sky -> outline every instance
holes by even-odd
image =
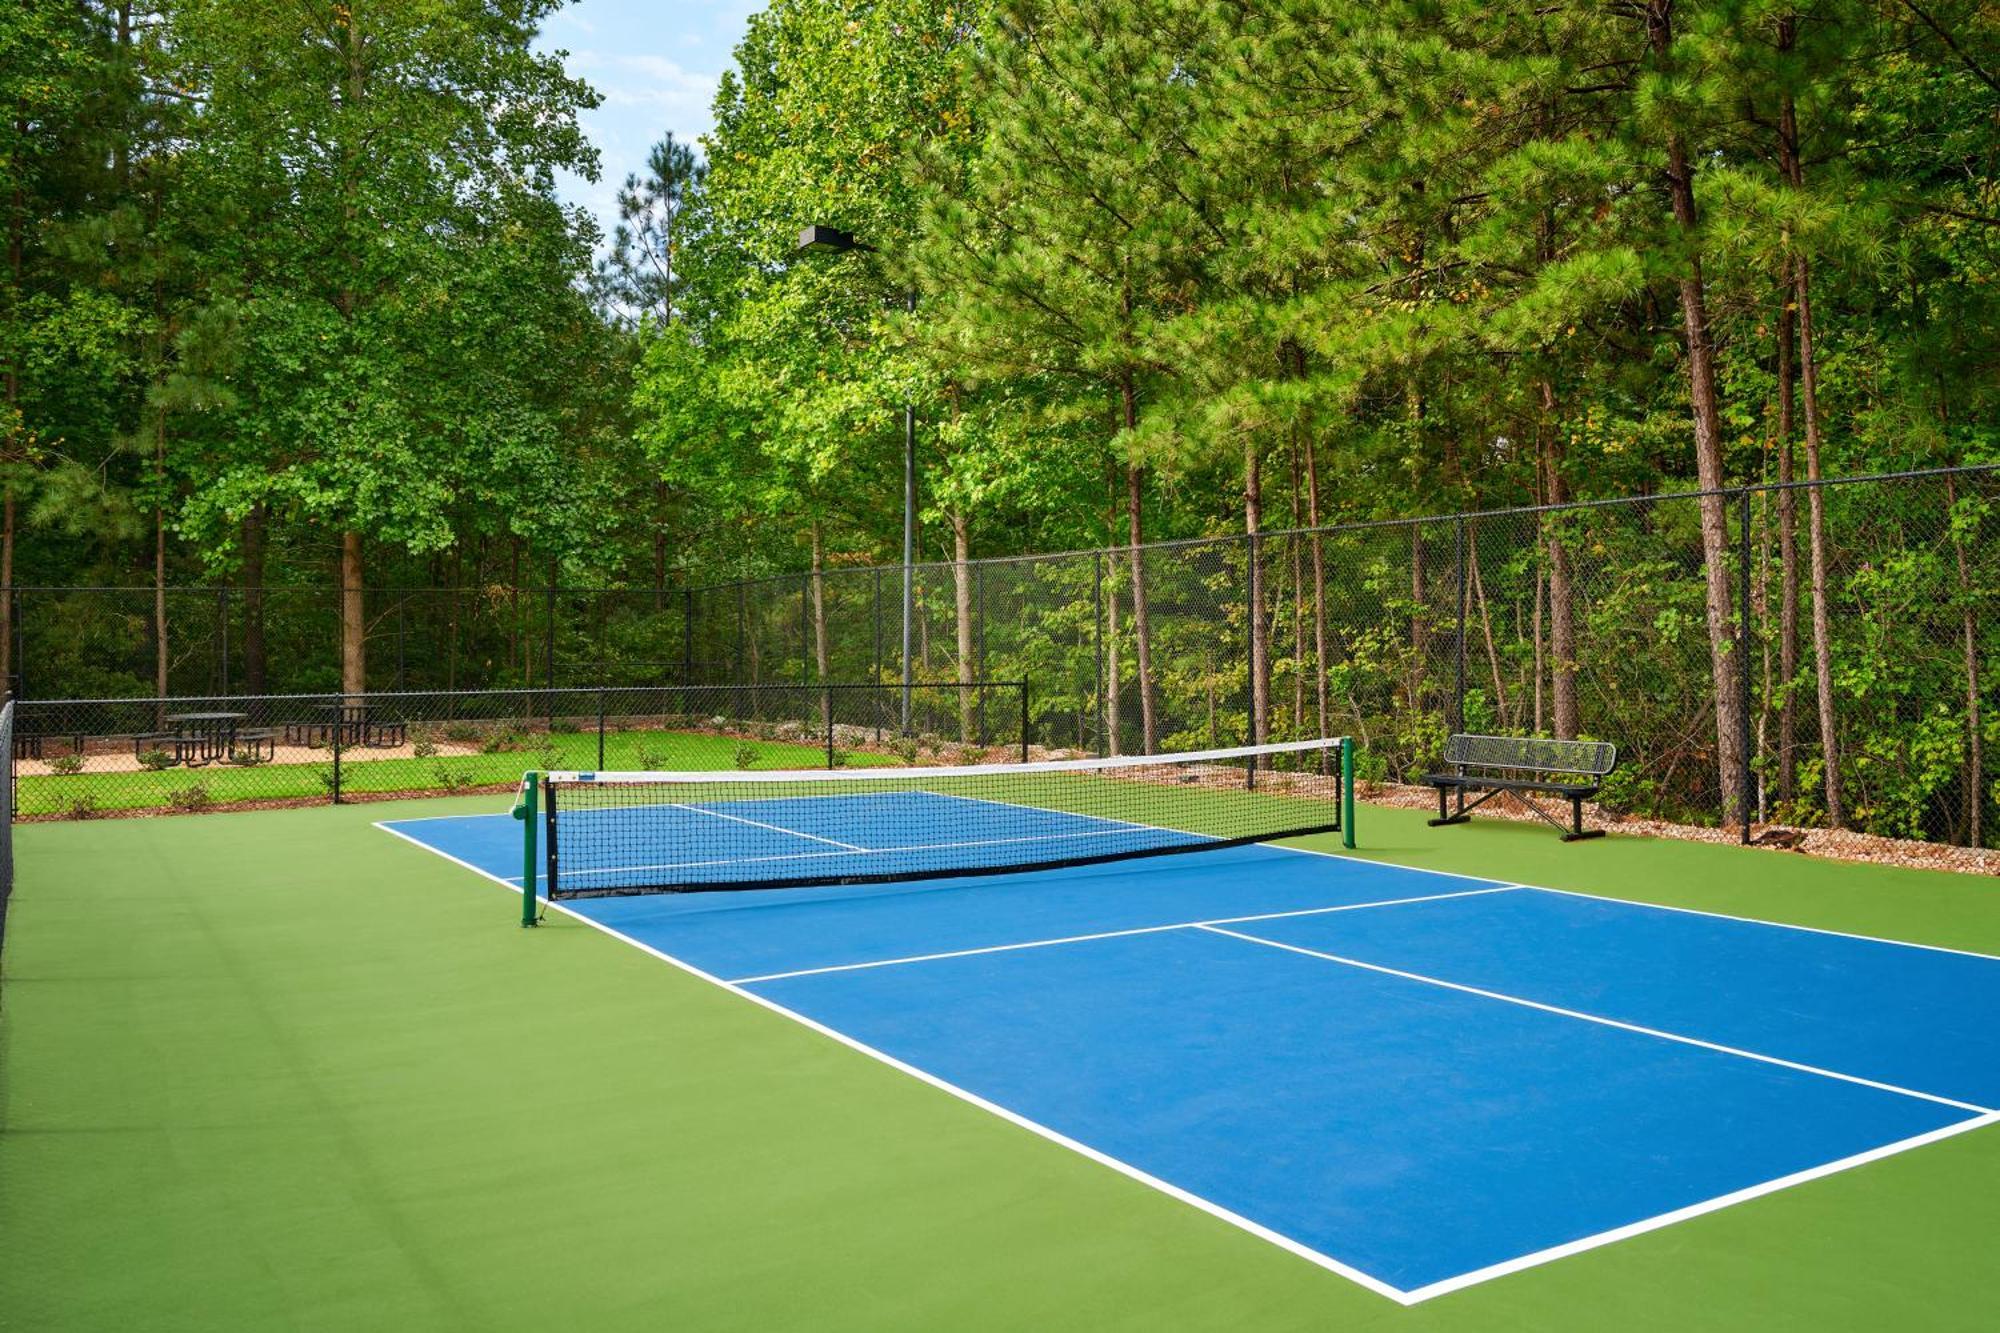
[[[584,129],[599,150],[601,175],[596,183],[569,176],[558,182],[562,198],[590,209],[607,238],[617,220],[616,194],[626,175],[642,169],[648,149],[668,131],[691,143],[712,127],[711,105],[719,75],[731,65],[733,49],[744,32],[748,16],[764,8],[768,0],[581,0],[548,18],[536,46],[543,51],[568,51],[567,69],[591,84],[604,98],[603,105],[581,117]]]

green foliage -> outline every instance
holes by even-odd
[[[47,764],[51,773],[59,775],[73,775],[82,771],[85,763],[85,758],[80,752],[52,757]]]
[[[440,761],[433,767],[433,775],[436,789],[449,793],[466,790],[475,784],[476,778],[469,770],[453,768]]]
[[[137,761],[142,768],[151,771],[163,771],[174,766],[177,761],[173,753],[162,749],[153,748],[138,752]]]

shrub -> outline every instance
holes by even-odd
[[[643,746],[639,752],[638,756],[641,769],[645,771],[664,771],[670,767],[671,755],[666,751]]]
[[[526,747],[526,737],[513,727],[494,733],[486,738],[480,747],[482,753],[487,754],[505,753],[523,751]]]
[[[414,756],[420,759],[432,758],[436,756],[439,748],[436,742],[428,737],[423,737],[415,741],[412,748]]]
[[[472,786],[474,782],[473,774],[462,770],[452,770],[442,763],[437,763],[434,768],[436,784],[440,789],[452,792],[462,791]]]
[[[62,805],[62,814],[63,818],[80,820],[94,818],[99,812],[98,800],[93,794],[85,793],[68,798]]]
[[[443,734],[446,740],[456,743],[471,743],[480,739],[480,730],[475,724],[468,722],[450,722],[443,727]]]
[[[546,770],[554,770],[561,767],[565,756],[561,748],[554,745],[545,745],[537,754],[540,769]]]
[[[333,765],[327,764],[318,766],[314,770],[315,776],[325,790],[331,793],[336,789],[337,784],[336,771]]]
[[[214,798],[205,786],[198,783],[170,792],[167,797],[167,805],[176,812],[193,813],[209,810],[214,804]]]
[[[844,747],[837,747],[829,752],[829,766],[833,768],[841,768],[848,767],[852,761],[852,753]]]
[[[226,762],[236,766],[246,767],[259,765],[269,762],[269,756],[261,750],[252,748],[248,749],[231,749]]]
[[[81,753],[72,753],[51,758],[47,764],[52,773],[62,775],[75,775],[83,769],[85,760]]]
[[[894,754],[905,764],[915,764],[919,755],[919,745],[917,739],[910,737],[900,737],[892,743],[891,748]]]
[[[754,766],[759,756],[759,750],[753,745],[746,742],[741,742],[735,748],[733,757],[734,765],[737,769],[748,769]]]
[[[174,766],[176,762],[175,756],[169,751],[155,748],[140,752],[137,757],[138,762],[142,768],[151,771],[163,771]]]

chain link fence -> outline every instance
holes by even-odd
[[[911,730],[962,746],[1013,743],[988,679],[1032,681],[1029,725],[1038,744],[1077,754],[1166,751],[1335,734],[1356,736],[1367,780],[1420,779],[1454,730],[1605,738],[1626,756],[1603,795],[1609,810],[1700,825],[1778,822],[1969,846],[2000,846],[1992,752],[2000,744],[1998,468],[1969,468],[1394,521],[1008,559],[918,564],[911,569],[910,679],[949,704]],[[370,590],[366,595],[370,689],[558,693],[562,687],[750,686],[773,699],[835,680],[892,688],[903,676],[903,570],[848,568],[685,590]],[[28,726],[36,696],[154,694],[163,660],[167,694],[243,701],[244,694],[338,691],[338,606],[333,590],[168,590],[164,659],[152,590],[19,588],[12,593],[14,685]],[[1710,567],[1704,515],[1722,548]],[[570,716],[535,704],[523,716]]]
[[[986,762],[1027,758],[1029,695],[1021,682],[975,682],[901,687],[870,684],[691,686],[69,700],[23,700],[10,704],[13,811],[18,819],[82,819],[118,814],[198,811],[512,788],[524,770],[764,770],[824,766]],[[969,735],[960,726],[969,712],[978,724]]]

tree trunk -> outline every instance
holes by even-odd
[[[1807,489],[1811,611],[1815,658],[1815,686],[1824,769],[1824,792],[1828,824],[1837,829],[1845,824],[1835,703],[1832,680],[1831,639],[1823,488],[1815,484]],[[1791,300],[1797,323],[1799,383],[1803,401],[1808,481],[1821,481],[1821,418],[1818,408],[1816,355],[1811,314],[1810,263],[1803,254],[1790,254],[1790,237],[1786,237],[1790,268]],[[1781,96],[1778,135],[1781,174],[1794,190],[1803,190],[1803,165],[1794,98],[1788,93]],[[1789,51],[1796,39],[1796,18],[1787,15],[1780,23],[1778,42],[1780,51]]]
[[[1249,650],[1251,744],[1263,744],[1269,739],[1270,681],[1269,640],[1265,614],[1261,542],[1262,516],[1261,463],[1254,440],[1246,441],[1244,456],[1244,504],[1247,569],[1247,606]]]
[[[1294,740],[1305,735],[1305,690],[1307,652],[1305,642],[1304,550],[1295,533],[1301,527],[1301,466],[1299,433],[1295,428],[1291,454],[1291,527],[1295,534],[1287,540],[1291,550],[1293,680],[1292,723]]]
[[[12,698],[14,682],[14,558],[16,527],[16,495],[11,477],[0,485],[0,699]],[[24,263],[24,235],[27,224],[25,176],[16,164],[8,228],[9,322],[14,320],[20,298]],[[21,429],[17,414],[20,392],[17,356],[6,357],[4,384],[8,436],[1,459],[10,464],[21,462],[25,442],[15,435]],[[15,118],[16,143],[28,143],[29,124],[23,114]]]
[[[664,520],[666,485],[664,481],[658,481],[654,488],[655,512],[653,516],[653,538],[652,542],[654,605],[655,612],[664,611],[666,570],[667,536]]]
[[[1426,597],[1426,572],[1423,539],[1425,524],[1410,523],[1411,628],[1411,674],[1408,681],[1406,706],[1413,712],[1421,711],[1429,645]]]
[[[1143,555],[1142,482],[1140,466],[1134,463],[1127,466],[1127,520],[1133,608],[1133,629],[1141,716],[1142,752],[1149,754],[1159,752],[1159,730],[1153,676],[1150,621],[1145,564]]]
[[[1955,557],[1959,601],[1967,715],[1968,752],[1965,791],[1967,845],[1975,848],[1984,846],[1983,818],[1985,805],[1981,687],[1977,618],[1975,614],[1971,572],[1965,542],[1952,521],[1956,510],[1955,482],[1946,476],[1947,522]]]
[[[153,624],[155,653],[154,672],[155,698],[167,698],[169,693],[169,648],[166,587],[166,540],[163,508],[156,506],[154,552]]]
[[[830,660],[829,637],[825,600],[823,531],[820,519],[816,515],[810,524],[811,605],[814,661],[819,683],[824,684],[828,681]],[[831,691],[821,690],[821,734],[831,735],[834,722]]]
[[[971,685],[975,678],[973,599],[972,572],[970,566],[969,516],[961,510],[954,509],[949,516],[954,541],[954,579],[957,658],[957,679],[961,686],[958,703],[961,744],[972,745],[976,737],[976,702]]]
[[[1746,823],[1749,817],[1738,751],[1743,720],[1737,674],[1744,668],[1740,649],[1745,640],[1734,623],[1730,582],[1727,501],[1723,494],[1722,430],[1715,373],[1713,337],[1706,310],[1705,285],[1698,250],[1698,225],[1691,153],[1678,129],[1665,133],[1668,187],[1674,220],[1687,253],[1678,288],[1686,349],[1689,393],[1699,485],[1703,493],[1699,505],[1705,576],[1707,625],[1718,749],[1716,758],[1725,824]],[[1651,49],[1663,68],[1668,65],[1672,46],[1672,0],[1649,0],[1646,13]]]
[[[1807,490],[1812,629],[1814,642],[1816,689],[1824,767],[1826,811],[1830,828],[1845,826],[1833,679],[1824,488],[1815,484]],[[1817,408],[1817,381],[1810,299],[1810,268],[1803,255],[1794,260],[1795,296],[1798,312],[1801,385],[1804,414],[1808,481],[1816,483],[1822,479],[1820,418]]]
[[[1778,793],[1780,805],[1790,808],[1797,800],[1797,766],[1796,743],[1797,704],[1795,687],[1799,662],[1798,606],[1799,572],[1796,534],[1796,491],[1791,488],[1795,471],[1794,447],[1795,375],[1794,364],[1795,314],[1788,282],[1784,284],[1777,322],[1778,434],[1778,519],[1779,561],[1781,565],[1779,655],[1780,696],[1778,750]]]
[[[244,554],[242,571],[244,628],[242,646],[244,658],[245,686],[249,694],[262,694],[268,692],[268,676],[265,626],[264,575],[266,544],[267,508],[261,503],[251,509],[243,522],[242,535]]]
[[[1544,637],[1545,574],[1539,564],[1534,568],[1531,632],[1533,651],[1532,671],[1533,675],[1532,732],[1540,736],[1544,727],[1544,703],[1545,658]]]
[[[363,585],[362,538],[360,532],[349,530],[342,533],[340,579],[342,691],[348,694],[366,693],[366,630]]]
[[[0,494],[0,698],[12,698],[14,691],[14,574],[16,499],[11,481],[4,485],[4,494]]]
[[[163,497],[165,484],[165,412],[155,409],[155,484],[160,490],[155,509],[154,576],[155,697],[163,699],[169,696],[169,634],[166,591],[167,577],[166,534]]]
[[[1308,522],[1313,531],[1310,541],[1310,553],[1313,589],[1314,649],[1314,670],[1317,737],[1330,735],[1329,724],[1327,618],[1323,538],[1319,530],[1321,523],[1316,441],[1309,435],[1305,443]]]
[[[1109,567],[1105,572],[1104,589],[1105,626],[1104,643],[1105,674],[1104,715],[1108,736],[1107,753],[1114,756],[1122,753],[1121,739],[1122,723],[1120,706],[1121,682],[1119,600],[1117,581],[1118,563],[1113,559],[1106,562]],[[1114,460],[1107,466],[1107,547],[1118,526],[1118,481],[1116,464]]]
[[[1492,627],[1492,617],[1484,586],[1476,546],[1477,523],[1468,524],[1467,548],[1472,598],[1478,609],[1484,645],[1489,658],[1490,673],[1494,692],[1494,709],[1504,731],[1513,725],[1509,718],[1509,707]]]
[[[1548,575],[1552,719],[1554,736],[1561,739],[1575,739],[1579,729],[1577,679],[1578,659],[1575,626],[1574,581],[1568,545],[1561,534],[1565,515],[1559,511],[1547,517]],[[1571,500],[1563,470],[1564,452],[1560,431],[1555,419],[1556,401],[1552,384],[1545,379],[1540,386],[1544,412],[1542,427],[1544,490],[1547,504],[1562,505]]]

